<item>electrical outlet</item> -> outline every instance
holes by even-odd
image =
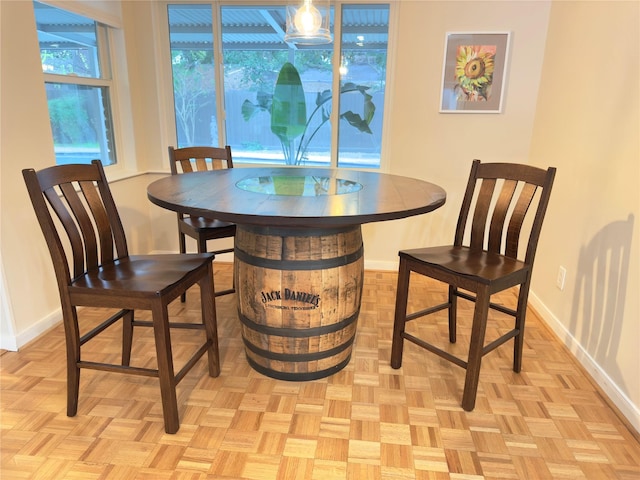
[[[564,290],[566,275],[567,272],[565,267],[561,266],[560,266],[558,271],[556,283],[558,289],[563,290]]]

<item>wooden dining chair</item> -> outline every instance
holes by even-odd
[[[67,354],[67,416],[75,416],[77,412],[81,368],[124,373],[159,378],[165,429],[166,433],[176,433],[180,427],[176,393],[176,385],[206,352],[209,376],[216,377],[220,372],[212,265],[213,253],[152,255],[129,255],[124,230],[100,161],[95,159],[91,164],[54,166],[38,171],[27,169],[22,171],[33,207],[47,244],[53,263],[61,302]],[[122,320],[122,357],[120,366],[86,360],[81,353],[82,346],[119,320]],[[205,329],[205,340],[179,372],[174,373],[170,328]],[[197,282],[200,291],[202,323],[170,323],[167,306]],[[134,326],[153,327],[157,360],[157,369],[135,367],[130,365]],[[99,307],[121,309],[92,329],[79,319],[77,307]],[[134,316],[135,309],[151,310],[152,321],[137,320]]]
[[[176,148],[169,146],[168,151],[170,162],[171,173],[175,175],[183,173],[221,169],[233,167],[231,148],[227,145],[223,148],[203,146]],[[202,253],[207,252],[207,241],[235,236],[236,228],[235,224],[202,217],[196,217],[177,213],[180,253],[186,253],[186,235],[196,240],[197,252]],[[235,292],[235,284],[230,289],[226,289],[215,292],[216,296],[231,294]],[[211,250],[214,255],[233,252],[233,248]],[[185,301],[184,294],[180,300]]]
[[[521,371],[526,310],[532,270],[540,233],[549,200],[556,168],[542,169],[525,165],[502,163],[485,163],[475,160],[472,166],[457,225],[453,245],[399,251],[399,269],[392,344],[391,363],[392,368],[401,368],[404,339],[409,341],[465,369],[466,374],[462,403],[463,410],[472,411],[475,406],[482,357],[514,337],[513,371]],[[459,358],[442,348],[417,337],[414,329],[410,334],[406,329],[407,322],[444,310],[448,310],[449,342],[456,343],[457,297],[475,302],[467,361]],[[438,280],[448,285],[448,298],[444,303],[407,314],[410,277],[412,272]],[[485,337],[489,308],[515,317],[514,329],[485,345]],[[516,310],[492,303],[490,295],[519,285]],[[527,212],[534,212],[532,221],[527,225]],[[531,202],[537,203],[536,209],[530,209]],[[523,260],[518,254],[524,249]]]

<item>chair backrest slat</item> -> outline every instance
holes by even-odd
[[[518,249],[522,228],[527,212],[537,190],[537,186],[529,183],[525,183],[522,189],[516,203],[508,225],[505,251],[505,255],[516,259],[518,255]]]
[[[500,249],[501,245],[505,222],[518,182],[511,180],[505,180],[493,212],[488,242],[488,250],[495,253],[500,253]]]
[[[226,165],[229,163],[225,160],[221,159],[217,159],[213,158],[215,159],[211,159],[211,166],[213,170],[218,170],[228,168],[230,168]]]
[[[471,240],[470,247],[474,250],[483,250],[484,244],[486,223],[491,205],[491,202],[495,188],[495,179],[487,179],[482,181],[474,212],[471,230]]]
[[[53,187],[49,187],[43,192],[49,203],[52,209],[61,223],[67,235],[67,239],[71,247],[73,272],[74,278],[84,273],[85,259],[82,237],[76,223],[71,215],[67,205],[61,200],[61,191]],[[47,229],[57,236],[57,232],[52,219],[51,224],[47,224]],[[65,259],[63,247],[60,245],[56,251],[60,250],[59,257]],[[43,201],[43,211],[50,216],[50,212]],[[51,251],[52,244],[47,240]],[[44,215],[39,213],[39,219]]]
[[[97,240],[97,236],[93,222],[90,216],[92,212],[87,210],[87,205],[81,198],[80,194],[83,190],[79,190],[79,184],[69,183],[58,185],[66,201],[67,206],[73,219],[78,226],[82,239],[82,243],[83,247],[79,245],[73,249],[74,253],[84,251],[84,264],[80,269],[78,265],[74,270],[76,276],[82,273],[86,270],[95,269],[99,263],[98,255],[99,255]],[[92,189],[95,191],[96,187],[92,185]]]
[[[199,158],[195,158],[195,163],[197,172],[198,171],[204,171],[208,170],[207,161],[207,159],[198,157]]]
[[[456,230],[454,245],[461,246],[465,241],[465,231],[469,233],[469,247],[473,250],[486,250],[518,259],[519,244],[525,241],[522,228],[527,225],[528,236],[524,262],[532,265],[549,199],[556,169],[552,167],[545,170],[530,165],[501,163],[482,163],[478,160],[474,160],[464,197]],[[534,216],[532,221],[526,222],[530,210]],[[529,209],[537,198],[536,209]],[[487,232],[487,223],[490,218],[490,224]]]
[[[194,171],[191,160],[190,158],[186,159],[180,160],[175,164],[179,164],[181,169],[182,173],[189,173]]]
[[[93,182],[80,182],[80,186],[88,206],[93,215],[93,217],[99,237],[99,259],[95,264],[87,262],[88,266],[103,264],[114,261],[114,238],[111,224],[109,220],[109,215],[103,204],[99,190],[94,186]]]

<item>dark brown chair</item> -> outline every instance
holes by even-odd
[[[173,174],[222,169],[227,168],[233,168],[231,149],[228,145],[223,148],[203,146],[176,148],[169,146],[168,150],[171,172]],[[186,253],[186,235],[196,240],[198,253],[207,252],[207,241],[235,236],[236,228],[235,224],[220,221],[220,220],[201,217],[195,217],[177,213],[180,253]],[[231,288],[215,292],[215,296],[231,294],[235,292],[234,286]],[[215,254],[219,254],[233,252],[233,248],[210,250]],[[180,300],[185,301],[184,294]]]
[[[405,339],[465,369],[466,375],[462,404],[463,410],[472,411],[475,406],[482,356],[514,337],[514,372],[520,372],[521,368],[526,309],[533,265],[540,232],[547,207],[556,170],[552,167],[545,170],[525,165],[498,163],[485,163],[475,160],[472,166],[459,217],[453,245],[400,251],[400,257],[391,360],[392,368],[400,368],[403,354],[403,343]],[[449,342],[456,343],[457,296],[475,302],[467,362],[405,331],[406,322],[446,309],[449,321]],[[407,305],[411,271],[448,284],[448,302],[408,314]],[[490,308],[515,317],[514,328],[497,339],[485,345],[485,332]],[[491,294],[519,285],[517,306],[515,310],[490,302]],[[536,211],[529,228],[522,229],[528,211]],[[525,246],[524,260],[518,260],[520,242]],[[533,201],[538,203],[535,210],[529,208]]]
[[[126,373],[159,378],[166,433],[176,433],[180,427],[175,386],[203,355],[207,352],[209,376],[217,377],[220,371],[213,281],[212,254],[129,255],[124,230],[100,161],[95,159],[91,164],[53,166],[36,172],[32,169],[23,169],[23,176],[37,217],[51,254],[61,301],[67,353],[67,416],[75,416],[77,411],[81,368]],[[121,319],[123,329],[121,366],[82,359],[81,346]],[[174,373],[170,328],[204,328],[206,340],[178,373]],[[167,305],[197,283],[201,294],[202,323],[169,323]],[[134,326],[153,327],[157,359],[157,369],[131,367],[130,362]],[[123,309],[90,330],[82,333],[77,311],[80,306]],[[134,318],[134,309],[151,310],[153,321],[139,321]]]

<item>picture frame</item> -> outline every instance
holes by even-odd
[[[442,87],[440,101],[440,113],[502,113],[506,78],[506,71],[509,54],[510,32],[451,32],[446,34],[442,78]]]

